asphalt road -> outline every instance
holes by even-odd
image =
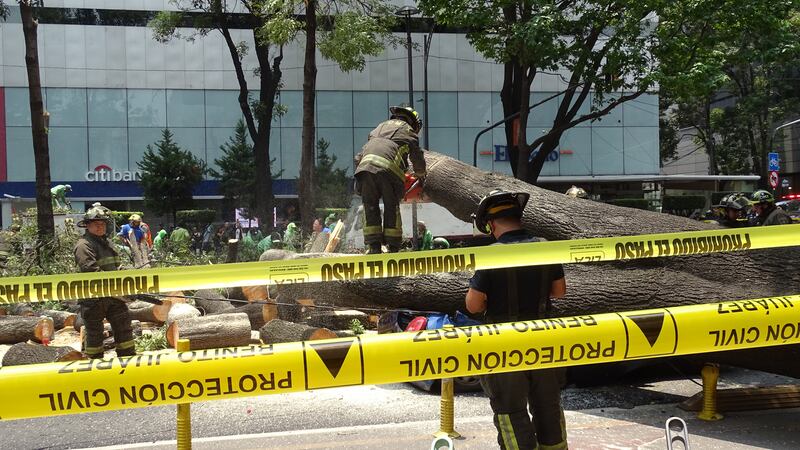
[[[439,417],[439,395],[421,391],[407,384],[391,384],[330,389],[298,393],[199,403],[192,404],[192,434],[195,439],[266,433],[291,433],[297,431],[314,436],[313,430],[329,429],[344,430],[368,426],[415,423],[425,427],[434,427]],[[0,448],[18,449],[99,447],[112,445],[129,446],[135,444],[175,439],[175,406],[170,406],[0,422]],[[616,409],[627,410],[645,405],[671,405],[699,392],[698,377],[692,381],[666,365],[660,365],[604,386],[586,387],[569,386],[563,393],[565,411]],[[491,410],[483,393],[457,394],[455,403],[457,428],[469,427],[471,423],[481,423],[484,428],[484,438],[491,435]],[[720,388],[797,383],[793,379],[738,369],[723,370]]]

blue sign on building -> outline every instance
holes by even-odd
[[[772,152],[768,153],[768,170],[771,171],[780,171],[780,163],[779,154],[776,152]]]

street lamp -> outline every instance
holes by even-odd
[[[412,44],[410,28],[410,20],[411,16],[418,14],[419,10],[412,6],[407,5],[398,9],[395,13],[395,15],[405,18],[407,40],[406,45],[407,49],[408,69],[408,83],[409,105],[410,107],[414,108],[413,91],[413,75],[412,52]]]

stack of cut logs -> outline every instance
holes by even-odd
[[[277,343],[351,336],[350,324],[355,318],[367,329],[374,325],[375,319],[359,311],[335,311],[315,307],[313,300],[301,300],[286,304],[270,300],[266,286],[228,288],[224,294],[217,290],[200,290],[190,295],[179,292],[167,294],[159,305],[139,300],[128,303],[134,334],[139,337],[143,330],[153,330],[165,325],[167,342],[174,348],[179,339],[189,339],[191,349],[196,350],[247,345],[254,343]],[[0,306],[0,344],[13,344],[2,357],[2,366],[68,361],[85,357],[78,351],[83,335],[83,326],[77,302],[67,302],[68,311],[34,310],[27,304]],[[106,322],[104,348],[114,348],[113,332]]]

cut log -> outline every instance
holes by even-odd
[[[334,330],[342,330],[350,328],[352,321],[355,320],[359,322],[365,327],[369,327],[369,320],[368,315],[360,311],[354,310],[317,310],[312,312],[306,323],[312,326],[328,328]]]
[[[198,309],[202,310],[204,315],[217,314],[225,312],[232,312],[234,306],[218,291],[214,289],[202,289],[195,292],[194,297],[195,304]]]
[[[187,318],[175,321],[167,329],[166,335],[169,345],[174,347],[179,339],[190,339],[190,349],[196,350],[248,345],[250,343],[251,333],[250,322],[247,315],[243,313],[226,313],[224,314]]]
[[[267,323],[259,330],[262,341],[266,344],[289,342],[294,342],[334,338],[337,337],[336,333],[328,329],[324,328],[313,327],[308,325],[291,322],[279,319],[275,319]]]
[[[277,305],[270,303],[249,303],[234,309],[230,312],[244,313],[247,314],[252,330],[258,330],[265,324],[271,320],[279,318]]]
[[[0,306],[0,316],[4,316],[7,315],[7,308],[4,306]]]
[[[56,330],[60,330],[67,326],[73,326],[75,321],[77,317],[77,314],[65,311],[49,310],[43,310],[38,312],[39,315],[45,316],[49,317],[53,319],[54,326]]]
[[[36,315],[29,303],[15,303],[15,304],[11,304],[4,307],[6,309],[7,315],[26,316],[28,317]]]
[[[332,252],[336,251],[340,241],[340,237],[344,227],[343,221],[339,220],[336,224],[334,228],[331,232],[329,241],[324,250],[324,252]]]
[[[188,318],[197,317],[201,316],[201,312],[193,306],[186,303],[180,303],[178,304],[173,304],[168,312],[167,319],[164,323],[168,326],[177,320]]]
[[[169,311],[172,306],[172,302],[164,300],[162,305],[155,305],[147,302],[139,301],[134,301],[128,304],[128,308],[130,312],[130,316],[132,320],[139,320],[143,322],[147,322],[164,323],[167,319]]]
[[[69,361],[84,359],[87,358],[80,352],[71,347],[46,346],[37,344],[30,344],[22,342],[12,345],[7,351],[3,357],[2,362],[2,367],[12,366]]]
[[[330,232],[318,232],[310,246],[309,251],[312,252],[323,252],[327,246],[329,242],[330,238]]]
[[[6,316],[0,316],[0,344],[14,344],[31,340],[40,342],[44,339],[51,340],[54,335],[53,321],[48,317],[7,316]]]

